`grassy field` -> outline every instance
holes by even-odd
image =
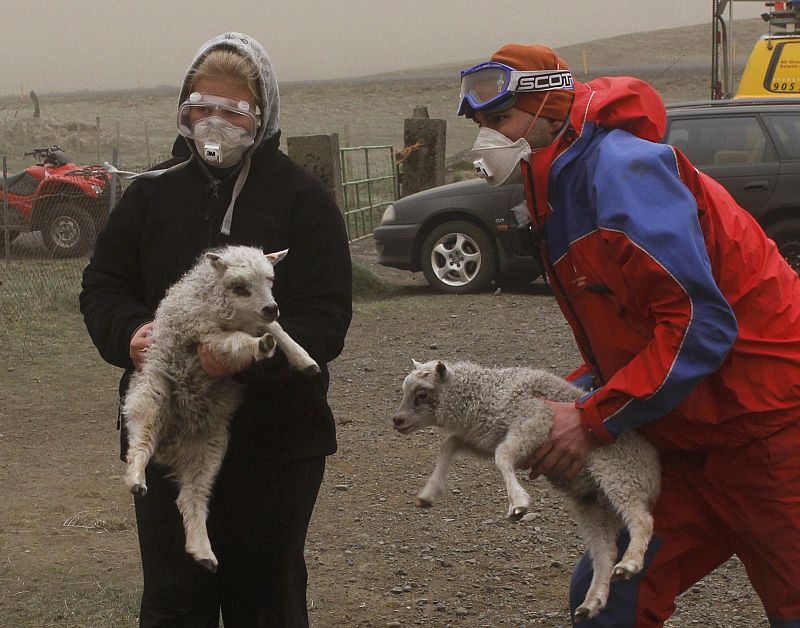
[[[32,102],[14,97],[0,98],[0,156],[7,155],[11,173],[31,163],[23,154],[31,148],[56,143],[82,161],[110,161],[112,148],[118,147],[119,163],[128,167],[143,165],[169,153],[176,131],[175,116],[179,86],[151,89],[100,93],[40,94],[41,118],[34,120]],[[466,59],[463,64],[430,67],[369,77],[359,80],[294,83],[281,84],[281,125],[283,138],[304,134],[339,133],[340,146],[382,145],[403,146],[403,120],[411,115],[416,105],[427,105],[431,117],[447,120],[447,155],[453,160],[473,143],[476,133],[473,124],[455,115],[460,70],[472,62]],[[588,80],[599,74],[632,73],[651,82],[667,101],[707,98],[710,91],[711,26],[697,26],[628,35],[566,47],[557,51],[568,61],[578,80]],[[761,20],[736,21],[734,33],[738,49],[737,74],[757,36],[765,30]]]

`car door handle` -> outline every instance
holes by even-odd
[[[760,180],[762,181],[755,181],[747,183],[743,186],[745,190],[757,190],[768,189],[769,185],[769,181]]]

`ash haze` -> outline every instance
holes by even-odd
[[[629,33],[706,23],[711,27],[712,0],[596,0],[587,3],[550,0],[500,0],[477,2],[469,0],[335,0],[296,0],[280,2],[249,0],[206,1],[171,0],[36,2],[28,0],[3,0],[0,33],[3,49],[3,79],[0,94],[67,92],[85,90],[133,89],[167,85],[177,87],[197,48],[211,36],[227,30],[240,30],[258,39],[270,53],[279,81],[327,80],[484,59],[505,42],[542,43],[558,47]],[[765,11],[764,2],[734,2],[734,18],[752,18]]]

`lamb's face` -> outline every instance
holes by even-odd
[[[279,315],[279,309],[272,293],[274,278],[274,268],[269,256],[249,247],[232,247],[221,255],[208,254],[216,271],[226,305],[226,326],[243,331],[252,335],[259,335],[265,331],[265,325],[276,320]]]
[[[422,428],[430,426],[435,424],[435,411],[442,387],[445,381],[445,366],[440,362],[433,361],[426,364],[415,363],[415,369],[405,379],[403,383],[403,399],[392,417],[394,429],[403,434],[407,434]]]
[[[256,269],[244,267],[230,267],[223,277],[223,285],[232,315],[231,322],[235,328],[255,335],[267,323],[275,321],[279,315],[279,310],[272,294],[272,287],[274,280],[274,273],[270,264],[268,268]]]

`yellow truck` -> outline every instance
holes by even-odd
[[[735,98],[770,97],[800,97],[800,33],[773,36],[767,35],[761,36],[754,46],[744,70]]]
[[[768,10],[760,16],[768,25],[768,32],[757,40],[748,59],[737,90],[733,94],[733,78],[732,9],[734,0],[713,0],[712,41],[712,100],[733,98],[800,97],[800,0],[768,0],[764,2]]]

